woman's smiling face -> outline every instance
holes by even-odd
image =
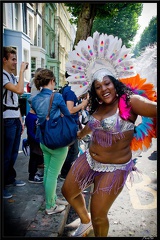
[[[98,98],[104,102],[109,104],[110,103],[115,99],[116,95],[116,90],[113,83],[108,76],[104,76],[106,77],[103,77],[103,81],[100,82],[100,81],[95,80],[94,83],[95,90],[98,97]]]

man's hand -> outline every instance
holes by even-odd
[[[21,64],[20,71],[24,72],[24,71],[28,69],[28,67],[29,63],[27,62],[22,62]]]

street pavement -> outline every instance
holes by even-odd
[[[28,237],[57,237],[62,235],[63,231],[67,218],[70,207],[69,203],[63,212],[51,215],[45,214],[45,204],[44,189],[43,184],[34,184],[28,182],[28,167],[29,157],[26,157],[23,152],[20,145],[18,158],[15,164],[15,168],[17,173],[17,180],[23,180],[27,184],[21,187],[17,187],[13,186],[7,187],[9,192],[14,196],[9,199],[2,199],[2,236],[5,237],[19,236]],[[57,196],[62,198],[61,189],[63,181],[58,179],[57,186]],[[26,137],[26,133],[22,134],[22,139]],[[39,171],[43,171],[40,168]]]
[[[134,171],[134,184],[130,186],[129,180],[123,190],[111,207],[109,214],[110,226],[108,237],[135,237],[148,238],[152,239],[157,237],[157,139],[153,139],[153,146],[146,152],[142,153],[140,157],[137,160],[137,168],[143,173],[138,175]],[[17,236],[20,237],[59,237],[63,236],[63,230],[70,226],[74,230],[75,230],[80,219],[76,219],[73,223],[67,223],[67,219],[70,207],[70,205],[67,206],[65,210],[61,213],[50,215],[45,215],[45,204],[43,184],[33,184],[28,182],[28,165],[29,157],[26,157],[21,150],[21,145],[19,153],[15,166],[17,173],[17,178],[26,182],[26,185],[22,187],[8,187],[8,191],[14,195],[11,199],[2,199],[2,236],[7,237]],[[62,180],[58,180],[57,189],[57,195],[62,198],[61,189],[63,182]],[[87,236],[92,237],[94,236],[93,232]]]

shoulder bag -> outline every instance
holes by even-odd
[[[71,115],[65,115],[61,114],[57,119],[51,119],[50,116],[50,112],[54,96],[54,93],[52,93],[50,99],[50,103],[47,116],[43,124],[40,125],[41,132],[45,146],[46,146],[51,149],[54,149],[62,147],[68,146],[74,143],[74,142],[77,137],[77,125],[75,121],[72,117]]]

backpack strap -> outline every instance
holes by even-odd
[[[3,99],[5,99],[5,104],[3,104],[3,112],[9,109],[10,110],[18,110],[19,107],[10,106],[12,107],[4,105],[7,103],[7,94],[8,90],[6,88],[3,94]],[[13,92],[11,92],[11,97],[13,105],[14,105]],[[3,73],[8,79],[10,82],[10,79],[8,75],[8,73],[7,75],[4,71]],[[13,78],[13,75],[10,76]]]
[[[5,103],[7,103],[7,92],[8,90],[6,88],[3,94],[3,100],[5,97]],[[3,71],[3,75],[4,75],[8,78],[9,82],[10,80],[9,76],[5,73]]]
[[[14,110],[16,111],[20,108],[18,107],[13,107],[7,106],[3,104],[3,112],[7,110]]]
[[[5,103],[7,103],[7,91],[9,90],[5,89],[5,91],[3,95],[3,99],[5,96]],[[14,104],[13,93],[12,91],[11,93],[11,97],[13,105]],[[8,79],[10,82],[10,79],[8,75],[9,74],[7,74],[3,72],[3,73]],[[10,76],[13,78],[13,75]]]
[[[13,92],[11,92],[11,97],[13,105],[14,105]],[[12,79],[15,80],[14,76],[15,75],[11,74]],[[16,80],[16,82],[17,82],[17,81]]]

